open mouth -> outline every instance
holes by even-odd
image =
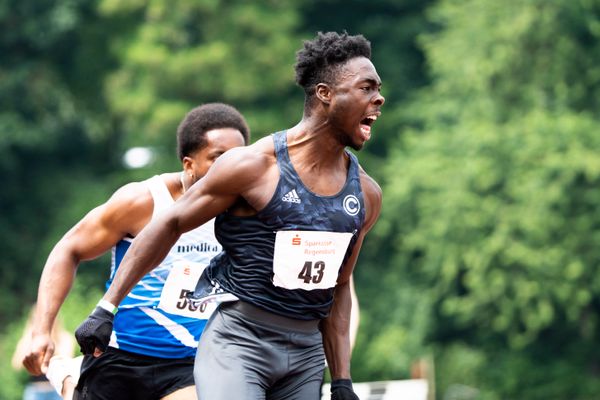
[[[376,121],[378,116],[376,115],[371,115],[364,118],[364,119],[360,121],[360,129],[363,135],[364,140],[368,140],[370,138],[371,134],[371,128],[372,124]]]

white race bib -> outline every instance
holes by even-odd
[[[291,289],[299,289],[310,290],[335,287],[339,271],[353,234],[349,233],[312,231],[278,231],[276,234],[273,265],[274,273],[273,282],[275,286]]]
[[[187,298],[188,293],[193,292],[201,274],[206,266],[205,264],[183,261],[175,262],[168,276],[162,291],[158,308],[172,314],[193,318],[202,319],[208,319],[212,313],[216,308],[216,303],[204,303],[196,305]]]

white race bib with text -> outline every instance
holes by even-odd
[[[187,298],[188,293],[192,293],[206,265],[192,262],[181,261],[175,263],[168,276],[162,291],[160,301],[158,307],[167,312],[173,314],[191,318],[204,319],[208,319],[212,313],[216,308],[216,303],[204,303],[196,305]]]
[[[274,274],[273,282],[275,286],[291,289],[302,289],[306,290],[321,289],[327,289],[335,286],[340,268],[352,237],[352,233],[312,231],[280,231],[276,233],[273,264]]]

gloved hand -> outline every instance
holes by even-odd
[[[354,393],[352,385],[352,381],[349,379],[334,379],[331,383],[331,400],[360,400],[358,396]]]
[[[86,355],[94,354],[96,348],[104,352],[108,345],[113,327],[114,315],[105,309],[97,306],[84,322],[76,329],[75,334],[76,339],[81,348],[82,353]]]

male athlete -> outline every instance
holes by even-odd
[[[363,37],[329,32],[307,41],[297,55],[296,81],[306,91],[303,118],[296,126],[260,140],[248,147],[236,148],[219,158],[205,177],[186,193],[176,205],[145,227],[133,243],[102,301],[118,305],[136,282],[163,259],[174,242],[184,233],[217,216],[214,232],[225,250],[213,259],[200,278],[194,294],[200,303],[215,300],[222,303],[208,323],[199,344],[194,373],[199,398],[213,400],[236,399],[319,399],[325,354],[332,378],[332,400],[357,399],[351,384],[349,325],[351,309],[350,280],[364,237],[377,220],[383,196],[379,187],[360,167],[356,158],[346,147],[360,150],[371,135],[371,125],[379,116],[384,100],[380,93],[381,81],[370,59],[370,43]],[[91,353],[107,341],[112,324],[110,316],[99,320],[92,315],[77,328],[76,337],[85,352]]]
[[[181,236],[165,254],[166,258],[142,279],[122,302],[116,315],[108,349],[99,357],[85,356],[75,398],[92,399],[168,399],[196,399],[193,377],[193,362],[198,340],[213,307],[195,307],[184,296],[193,290],[200,274],[211,258],[222,250],[214,236],[212,220],[210,222]],[[212,103],[200,106],[190,111],[179,125],[177,133],[178,154],[183,166],[183,171],[162,174],[141,182],[130,183],[117,190],[107,202],[92,210],[59,241],[50,254],[41,277],[38,295],[38,311],[33,333],[33,344],[23,363],[32,375],[45,374],[55,346],[50,337],[50,331],[59,309],[70,289],[79,262],[95,258],[112,248],[111,280],[120,267],[120,263],[131,242],[144,226],[166,212],[194,183],[204,176],[215,160],[228,150],[248,144],[250,132],[245,119],[234,107],[219,103]],[[91,315],[112,315],[113,308],[102,304]]]

